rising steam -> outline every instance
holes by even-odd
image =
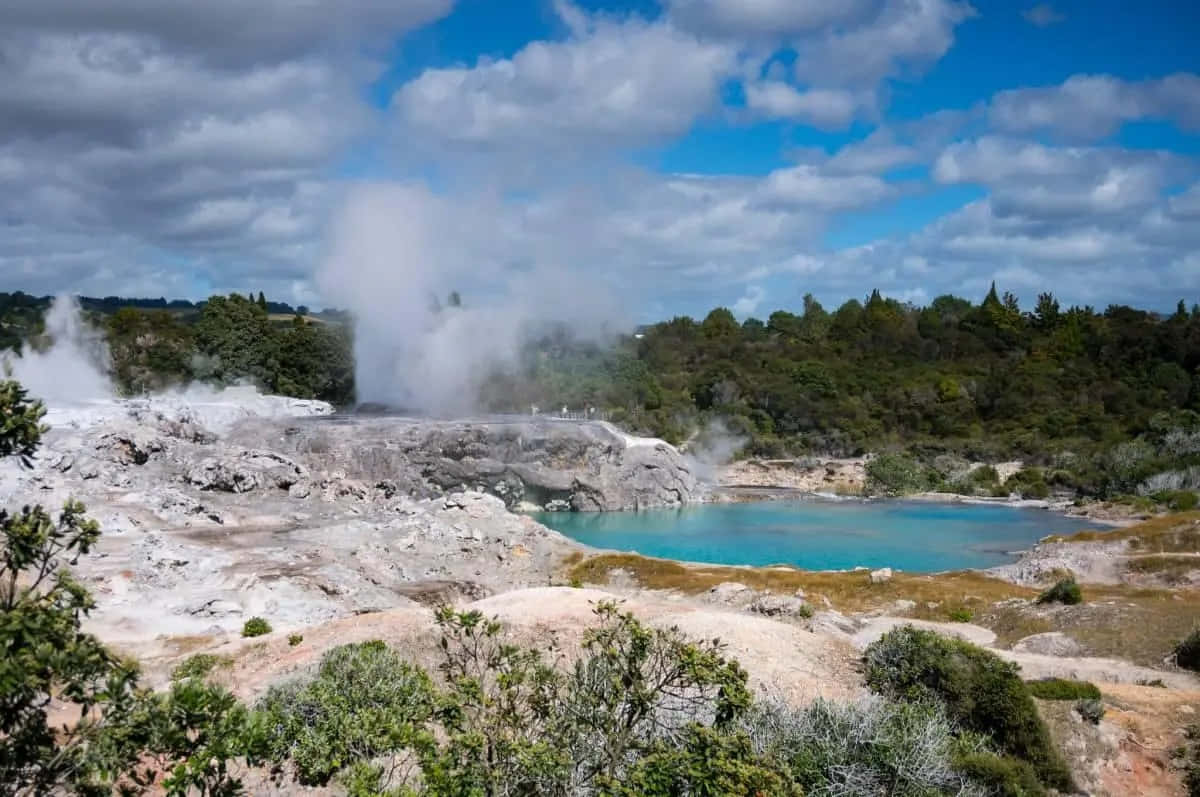
[[[355,317],[356,379],[359,401],[386,403],[435,415],[461,414],[475,409],[480,387],[492,372],[513,365],[531,323],[566,319],[577,336],[595,338],[618,313],[616,302],[598,280],[571,271],[554,262],[540,262],[536,236],[499,203],[485,199],[450,203],[420,185],[368,185],[354,191],[332,224],[328,255],[316,273],[317,285],[326,300],[350,310]],[[451,291],[464,296],[463,307],[445,306]]]
[[[115,391],[106,373],[109,355],[103,336],[85,322],[79,305],[74,297],[62,295],[55,298],[45,316],[45,331],[51,345],[39,351],[26,346],[22,356],[7,358],[5,362],[13,377],[27,389],[31,397],[39,399],[49,406],[60,407],[114,398]]]

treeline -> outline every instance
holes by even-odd
[[[354,369],[352,334],[349,325],[321,322],[296,312],[289,320],[273,321],[269,303],[232,293],[229,297],[214,296],[202,305],[195,319],[182,319],[170,312],[123,307],[104,320],[115,381],[121,390],[132,395],[196,381],[218,384],[251,383],[273,394],[326,400],[341,406],[354,402]]]
[[[251,383],[270,393],[326,400],[338,405],[352,404],[355,398],[352,329],[341,311],[307,314],[308,308],[268,301],[261,292],[255,297],[238,295],[214,296],[203,302],[80,298],[80,305],[91,324],[103,331],[111,359],[111,375],[118,391],[130,396],[198,382],[220,385]],[[0,294],[0,349],[22,350],[26,345],[36,349],[53,344],[47,337],[43,319],[52,297],[35,297],[20,293]]]
[[[194,302],[181,299],[122,297],[118,296],[96,297],[79,296],[77,300],[83,310],[96,313],[111,314],[126,307],[148,310],[168,310],[181,313],[198,313],[207,301]],[[303,315],[329,320],[346,320],[349,316],[345,311],[331,308],[315,311],[303,305],[294,306],[288,303],[269,300],[260,291],[256,297],[260,304],[264,304],[268,312],[275,315]],[[42,312],[53,302],[53,296],[34,296],[17,291],[12,293],[0,292],[0,317],[7,316],[10,311],[27,308]]]
[[[809,295],[802,313],[775,312],[765,321],[751,317],[740,324],[729,310],[718,307],[700,322],[683,316],[645,329],[613,350],[567,346],[553,340],[540,340],[514,381],[525,381],[525,395],[543,395],[554,403],[596,403],[622,412],[628,423],[677,441],[686,438],[706,415],[721,415],[750,440],[754,454],[856,454],[900,444],[963,452],[989,459],[1125,441],[1177,419],[1190,424],[1200,405],[1200,308],[1183,305],[1166,317],[1124,306],[1062,308],[1051,294],[1042,294],[1033,310],[1024,313],[1012,295],[999,296],[994,287],[980,304],[946,295],[921,308],[872,293],[865,301],[849,300],[831,313]]]

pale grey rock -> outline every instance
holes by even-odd
[[[756,593],[746,585],[738,582],[724,582],[709,589],[705,597],[712,602],[730,605],[737,603],[744,603],[752,600]]]
[[[753,600],[748,607],[750,611],[770,617],[787,616],[795,616],[811,610],[805,600],[793,597],[770,594],[763,594]]]
[[[885,567],[870,572],[870,580],[872,584],[878,584],[887,582],[891,580],[893,576],[893,572],[891,568]]]
[[[508,507],[541,507],[553,510],[600,511],[681,505],[701,497],[696,478],[679,452],[663,441],[628,437],[608,424],[596,422],[574,423],[540,419],[472,422],[357,417],[335,424],[321,421],[290,425],[281,437],[277,426],[265,426],[257,431],[262,445],[278,451],[277,443],[313,468],[343,471],[347,476],[373,485],[387,479],[399,491],[420,499],[454,491],[485,491],[500,497]]]
[[[1084,655],[1083,647],[1072,638],[1061,632],[1047,632],[1024,637],[1016,642],[1011,649],[1015,652],[1066,657],[1076,657]]]

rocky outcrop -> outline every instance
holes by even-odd
[[[603,511],[676,506],[699,498],[698,482],[685,460],[674,447],[660,440],[628,437],[607,424],[566,422],[549,420],[436,421],[395,418],[357,418],[291,425],[283,435],[289,450],[306,460],[313,471],[337,469],[365,483],[390,482],[399,492],[419,498],[469,489],[486,492],[501,498],[508,507]],[[264,437],[277,431],[261,430]]]

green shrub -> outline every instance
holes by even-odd
[[[811,604],[804,603],[796,610],[795,615],[803,619],[811,619],[814,615],[814,610]]]
[[[202,653],[189,657],[174,668],[171,674],[171,680],[176,681],[188,678],[206,678],[217,666],[230,667],[233,661],[228,657]]]
[[[1152,498],[1159,503],[1164,504],[1172,511],[1188,511],[1195,509],[1200,500],[1195,492],[1190,490],[1165,490],[1153,494]]]
[[[866,465],[866,491],[873,495],[897,496],[915,493],[930,489],[936,482],[935,475],[915,460],[898,453],[884,453],[873,458]]]
[[[976,468],[969,473],[967,477],[968,481],[974,484],[982,486],[997,484],[999,481],[999,475],[994,466],[988,465],[983,465]]]
[[[1190,670],[1200,672],[1200,627],[1192,630],[1189,634],[1176,645],[1174,652],[1175,661],[1178,666]]]
[[[1082,592],[1074,578],[1065,578],[1060,580],[1039,595],[1036,600],[1037,604],[1058,603],[1069,605],[1075,605],[1081,603],[1083,599]]]
[[[753,706],[742,725],[757,745],[757,752],[779,762],[807,795],[896,795],[900,797],[967,793],[956,760],[961,744],[954,726],[937,706],[927,703],[900,703],[876,696],[852,704],[818,700],[805,709],[797,709],[783,704],[767,703]]]
[[[1095,685],[1089,682],[1055,678],[1027,681],[1027,686],[1033,697],[1045,700],[1080,700],[1084,699],[1097,700],[1101,699],[1101,692]]]
[[[244,623],[241,634],[244,637],[256,637],[271,633],[272,629],[268,621],[261,617],[252,617]]]
[[[314,678],[273,686],[258,706],[271,732],[271,758],[281,765],[291,760],[297,780],[304,785],[326,785],[336,773],[358,761],[364,762],[427,743],[426,725],[435,710],[433,685],[427,674],[403,660],[380,640],[339,646],[324,654]]]
[[[956,607],[948,611],[948,618],[953,622],[970,623],[974,618],[974,611],[967,607]]]
[[[1039,779],[1037,773],[1029,763],[1009,756],[1003,756],[983,750],[964,753],[957,758],[955,763],[959,772],[983,788],[987,794],[997,797],[1042,797],[1046,792]]]
[[[288,643],[290,647],[295,647],[303,642],[303,635],[298,633],[293,633],[288,635]]]
[[[1097,699],[1081,699],[1075,704],[1075,709],[1085,721],[1095,724],[1099,724],[1105,713],[1105,709],[1101,700]]]
[[[1017,665],[1004,661],[991,652],[961,640],[947,638],[932,632],[905,626],[887,633],[867,648],[864,656],[867,686],[889,698],[916,702],[933,700],[945,707],[948,717],[967,731],[987,735],[1001,753],[1030,762],[1044,785],[1066,791],[1071,787],[1071,777],[1036,709],[1033,699],[1019,676]]]

